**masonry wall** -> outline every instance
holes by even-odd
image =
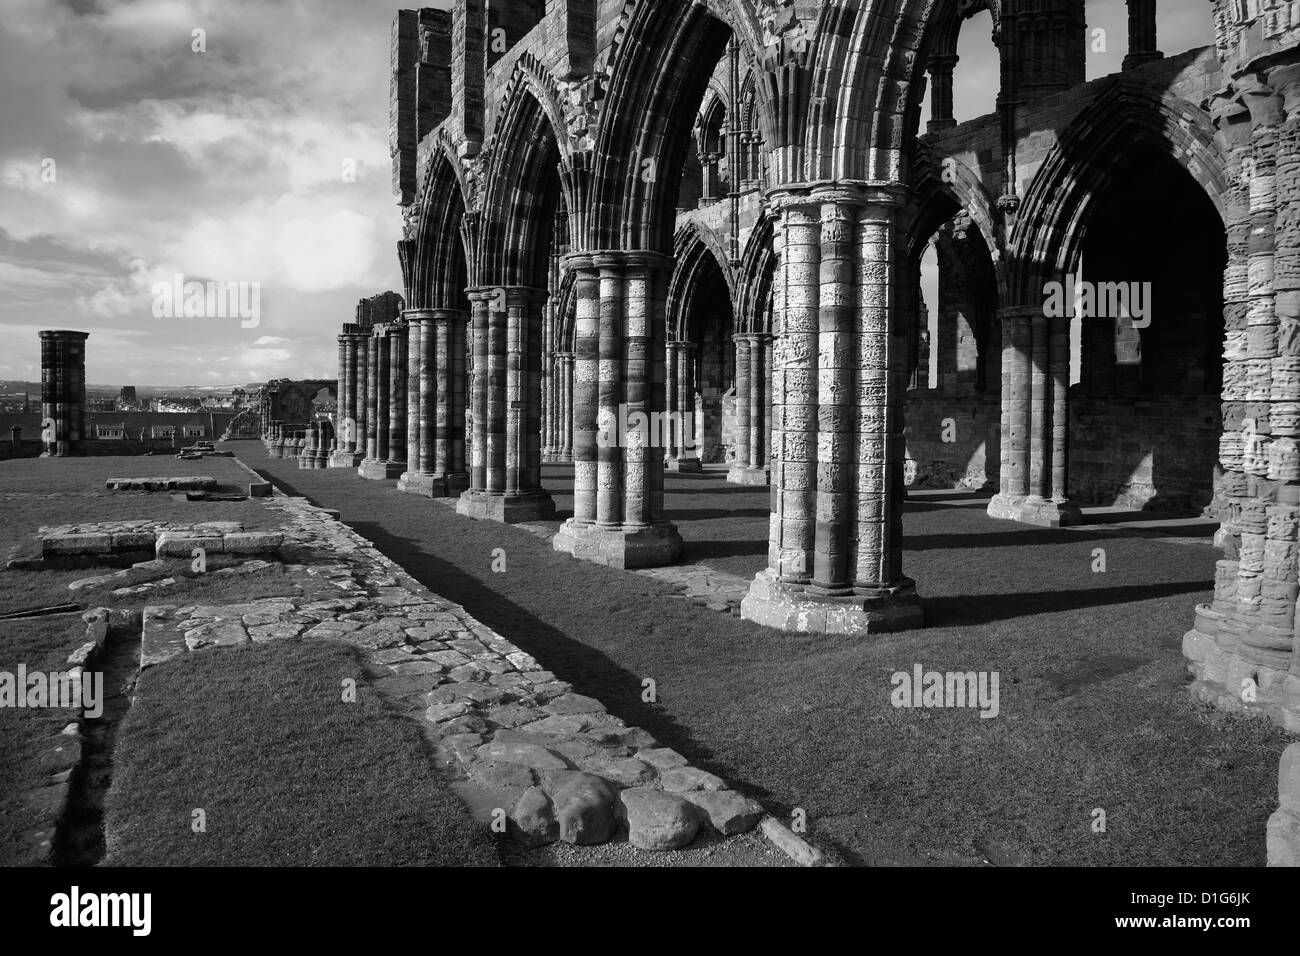
[[[942,390],[917,389],[909,392],[906,411],[905,474],[906,484],[915,487],[981,489],[996,486],[999,478],[1000,436],[1000,401],[998,392],[956,396],[947,394]]]
[[[1072,395],[1070,409],[1069,473],[1071,498],[1080,506],[1103,505],[1158,511],[1200,511],[1210,504],[1222,425],[1218,396],[1102,396]]]

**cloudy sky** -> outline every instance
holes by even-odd
[[[398,2],[375,0],[0,0],[0,378],[39,380],[38,329],[73,328],[90,332],[87,376],[93,384],[238,384],[271,378],[333,376],[336,327],[351,316],[358,298],[402,285],[394,248],[401,222],[390,189],[387,138],[389,29]],[[155,317],[155,283],[173,283],[178,275],[186,281],[259,283],[260,315],[256,328],[239,318]],[[963,34],[957,100],[959,119],[991,109],[996,68],[983,17]],[[1164,49],[1177,50],[1209,41],[1207,3],[1161,0]],[[1116,69],[1125,45],[1124,0],[1089,0],[1089,19],[1110,29],[1108,59],[1096,59],[1090,76]]]

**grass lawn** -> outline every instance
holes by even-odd
[[[459,517],[450,507],[398,493],[393,482],[361,481],[352,470],[300,471],[255,449],[248,462],[341,516],[431,589],[458,602],[578,688],[782,813],[805,809],[813,839],[848,862],[899,864],[1263,865],[1265,819],[1274,808],[1278,757],[1288,738],[1268,724],[1222,717],[1189,702],[1180,644],[1196,603],[1210,597],[1216,552],[1200,537],[1175,540],[1116,533],[1113,528],[1039,529],[988,519],[978,499],[946,504],[920,496],[906,506],[905,570],[918,581],[930,624],[925,630],[866,639],[784,634],[664,596],[670,589],[646,577],[575,561],[525,530]],[[667,509],[687,542],[687,559],[746,576],[765,565],[768,491],[728,486],[714,474],[667,477]],[[904,710],[890,705],[891,675],[918,663],[928,670],[990,671],[1000,674],[1001,715],[984,721],[972,710]],[[544,479],[562,513],[571,510],[572,467],[545,466]],[[641,703],[644,677],[657,680],[658,704]],[[507,572],[492,572],[494,548],[507,551]],[[1107,573],[1092,573],[1095,548],[1106,551]],[[1093,833],[1093,809],[1106,810],[1106,833]]]
[[[106,803],[107,865],[383,865],[388,866],[499,865],[493,835],[475,822],[436,776],[417,725],[386,710],[363,680],[361,666],[352,648],[331,642],[293,640],[190,654],[145,671],[138,682],[136,700],[121,729],[114,763],[113,786]],[[342,702],[341,682],[347,677],[358,681],[357,703]],[[206,813],[206,833],[192,832],[193,810]]]
[[[226,491],[245,490],[251,477],[230,459],[216,458],[188,461],[162,456],[0,460],[0,566],[11,555],[39,556],[39,526],[135,519],[196,523],[207,521],[241,521],[249,531],[276,528],[279,518],[255,500],[239,502],[187,502],[183,493],[109,492],[104,489],[104,481],[111,476],[126,476],[211,474]],[[66,569],[0,571],[0,612],[79,602],[86,606],[141,606],[146,599],[141,597],[113,598],[108,588],[74,594],[66,586],[73,581],[121,570],[121,565]],[[172,595],[218,586],[219,578],[189,583],[178,581],[177,587],[162,593],[153,603],[170,602]],[[276,596],[276,581],[258,576],[252,584],[259,592],[250,596]],[[146,560],[153,555],[143,554],[134,560]],[[193,595],[196,599],[209,600],[202,593]]]
[[[0,865],[31,865],[37,862],[35,848],[24,840],[24,834],[36,827],[48,826],[50,821],[24,801],[25,794],[47,784],[52,770],[44,758],[65,726],[80,717],[76,709],[0,707]],[[28,672],[62,672],[67,670],[66,659],[84,640],[85,626],[78,615],[68,614],[52,617],[0,623],[0,671],[16,675],[19,664],[25,665]]]

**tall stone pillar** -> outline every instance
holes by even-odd
[[[423,338],[426,333],[422,312],[405,311],[403,317],[406,327],[406,370],[405,374],[406,394],[406,468],[399,480],[398,488],[402,491],[402,480],[409,475],[420,473],[427,419],[421,399],[421,379],[425,369],[423,350]]]
[[[405,322],[399,321],[391,324],[388,329],[390,352],[389,375],[389,449],[387,457],[388,477],[397,478],[405,470],[407,442],[407,415],[408,329]]]
[[[371,368],[368,377],[368,387],[367,456],[358,469],[359,476],[372,480],[385,480],[396,475],[390,475],[388,465],[391,431],[391,401],[392,395],[391,368],[392,340],[389,334],[389,324],[376,325],[369,343]]]
[[[667,470],[680,473],[699,473],[703,470],[697,447],[698,423],[694,385],[695,344],[686,340],[675,340],[667,343],[666,400],[669,412],[674,415],[666,464]]]
[[[90,333],[68,330],[46,330],[40,332],[42,373],[42,457],[67,457],[81,454],[85,431],[85,343]]]
[[[409,465],[398,484],[399,490],[435,498],[456,497],[468,489],[470,480],[465,464],[465,327],[469,316],[458,310],[435,308],[408,312],[413,330],[418,328],[418,346],[409,362],[410,373],[416,376],[417,387],[410,392],[417,396],[414,413],[418,438],[418,453],[408,451]]]
[[[737,336],[736,407],[737,446],[736,459],[729,471],[728,482],[745,485],[766,485],[769,480],[767,447],[768,443],[769,366],[771,336],[760,333],[748,333]]]
[[[1293,732],[1300,731],[1300,656],[1296,652],[1297,559],[1300,552],[1300,285],[1300,66],[1278,66],[1236,77],[1233,99],[1217,98],[1211,106],[1232,179],[1227,204],[1229,262],[1225,273],[1224,426],[1219,457],[1223,472],[1216,489],[1223,524],[1215,539],[1224,554],[1217,567],[1214,602],[1196,607],[1194,627],[1184,637],[1183,650],[1194,679],[1191,693],[1226,710],[1263,713]],[[1270,820],[1269,853],[1274,859],[1275,823]]]
[[[1002,308],[998,312],[1002,333],[1001,451],[999,489],[987,508],[990,517],[1047,527],[1058,527],[1077,524],[1083,519],[1078,507],[1069,501],[1067,467],[1069,356],[1069,317],[1051,318],[1046,316],[1045,299],[1037,304]]]
[[[336,429],[337,447],[331,459],[331,467],[358,467],[364,456],[365,357],[366,339],[356,324],[348,323],[343,326],[343,332],[339,337],[341,357],[339,377],[339,400],[338,425]]]
[[[665,438],[654,424],[662,421],[666,406],[664,360],[665,297],[672,264],[670,258],[647,251],[620,251],[569,255],[567,262],[578,273],[575,384],[575,513],[554,539],[554,548],[579,558],[618,568],[650,567],[671,563],[681,554],[681,540],[675,528],[663,518],[663,457]]]
[[[546,300],[545,290],[520,287],[497,287],[486,296],[486,334],[482,344],[485,374],[476,373],[475,388],[483,387],[482,401],[486,404],[486,450],[482,487],[471,486],[460,496],[457,512],[471,517],[513,523],[553,519],[556,505],[541,485],[541,400],[542,310]],[[480,355],[476,338],[476,370]]]
[[[1124,70],[1130,70],[1152,61],[1162,59],[1164,54],[1157,49],[1157,0],[1127,0],[1128,12],[1128,24],[1129,50],[1121,65]]]
[[[570,352],[557,353],[557,385],[558,395],[557,418],[557,443],[556,462],[571,463],[573,459],[573,399],[574,353]]]
[[[902,447],[906,321],[895,301],[895,262],[899,260],[896,215],[903,202],[903,187],[824,186],[787,188],[774,193],[774,319],[772,495],[768,569],[758,574],[740,608],[744,618],[784,630],[861,634],[921,626],[922,612],[914,583],[901,574]]]

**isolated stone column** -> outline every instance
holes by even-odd
[[[698,420],[695,397],[694,368],[696,345],[690,341],[675,340],[667,343],[666,400],[668,404],[668,411],[676,415],[666,462],[667,470],[680,473],[699,473],[703,471],[696,443],[698,432]]]
[[[1157,49],[1157,0],[1127,0],[1128,12],[1128,23],[1129,51],[1122,63],[1123,70],[1130,70],[1152,61],[1162,59],[1164,54]]]
[[[67,330],[40,331],[42,374],[42,437],[44,448],[41,457],[67,457],[81,454],[85,430],[85,342],[90,333]]]
[[[665,297],[672,264],[670,258],[642,250],[569,255],[569,267],[577,272],[577,306],[575,394],[575,516],[562,526],[553,547],[586,560],[624,569],[669,564],[680,555],[681,540],[674,527],[663,518],[663,438],[661,426],[666,408],[663,337]]]
[[[905,316],[895,305],[895,263],[899,259],[896,217],[905,195],[902,187],[827,186],[786,188],[773,194],[774,226],[774,323],[777,339],[773,370],[772,519],[768,569],[757,576],[740,608],[747,619],[786,630],[862,634],[920,626],[923,617],[914,584],[901,573],[902,415],[906,336]]]
[[[931,79],[931,116],[927,125],[927,132],[931,133],[956,126],[953,109],[953,82],[954,70],[960,58],[955,54],[939,54],[935,53],[925,63]]]
[[[521,287],[495,287],[484,300],[487,311],[482,355],[486,374],[476,373],[475,388],[484,390],[480,400],[486,405],[486,450],[482,488],[472,484],[461,496],[456,509],[466,516],[512,523],[553,519],[555,504],[541,486],[541,343],[542,309],[546,300],[545,290]],[[480,358],[479,343],[476,336],[476,369]],[[476,440],[479,429],[476,406]]]

